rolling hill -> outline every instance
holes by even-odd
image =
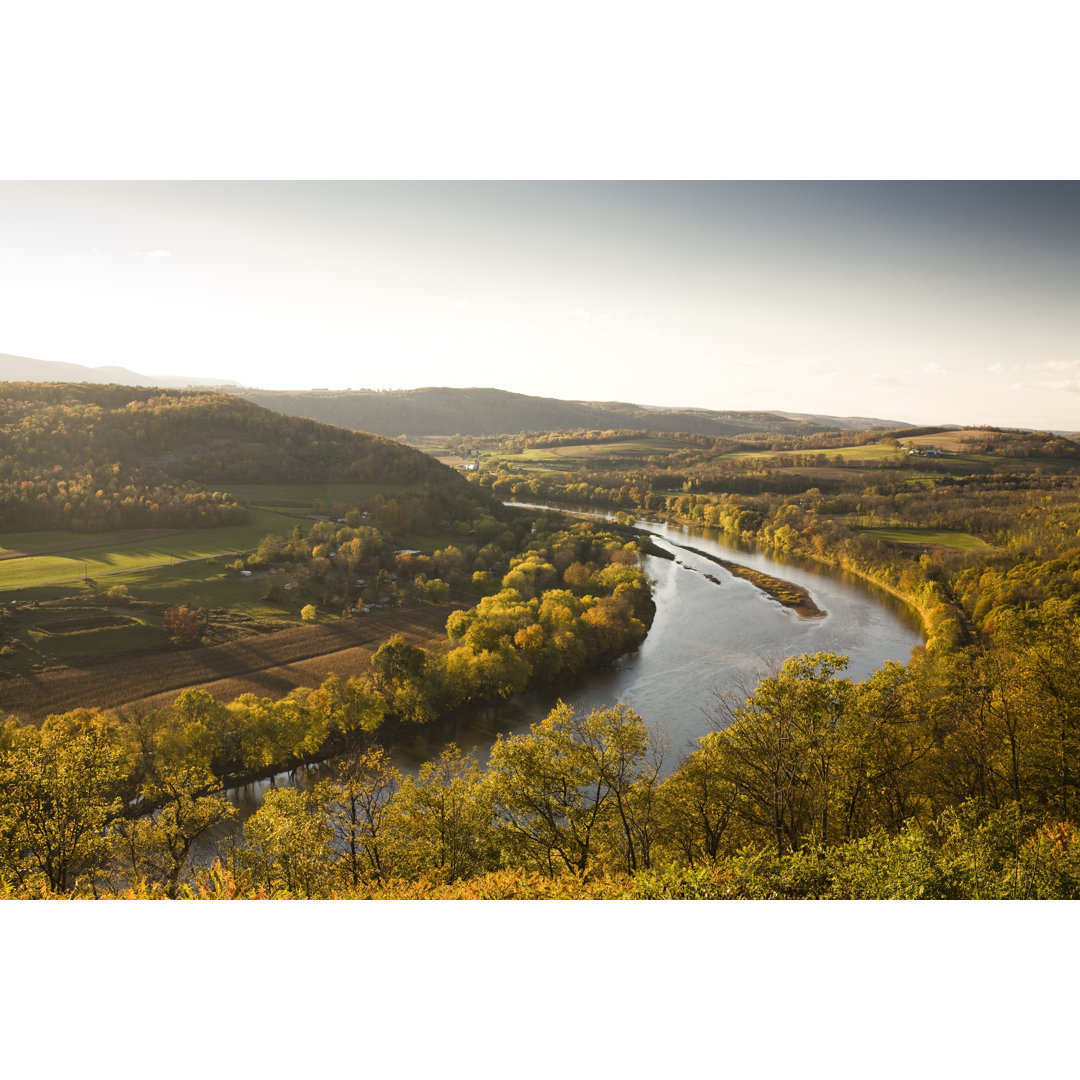
[[[36,383],[0,383],[0,530],[69,528],[78,531],[155,526],[185,527],[231,523],[238,509],[227,493],[230,484],[315,483],[416,484],[451,497],[492,500],[485,492],[480,494],[458,474],[423,453],[381,437],[281,415],[231,395],[213,391],[162,390],[112,385]]]
[[[103,384],[112,383],[131,386],[153,386],[167,388],[176,388],[214,386],[239,386],[232,382],[184,375],[178,376],[143,375],[119,366],[108,366],[90,367],[71,363],[41,360],[8,354],[0,354],[0,381],[61,382]]]
[[[910,426],[899,421],[761,412],[657,408],[616,401],[590,402],[531,396],[490,388],[429,387],[410,390],[294,391],[242,390],[240,396],[274,411],[392,437],[439,435],[492,435],[542,431],[634,429],[658,432],[726,436],[762,431],[801,435],[821,430],[880,428],[892,429]]]

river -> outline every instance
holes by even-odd
[[[414,772],[452,740],[485,762],[498,733],[521,732],[545,716],[560,698],[583,710],[624,700],[664,736],[668,747],[663,772],[671,772],[700,736],[713,729],[718,694],[753,686],[759,675],[788,656],[829,650],[850,658],[847,676],[861,681],[888,660],[905,662],[922,637],[918,618],[897,599],[844,572],[739,546],[719,532],[638,521],[636,526],[651,533],[659,546],[673,552],[677,562],[645,555],[643,565],[655,583],[656,618],[642,647],[608,667],[561,686],[530,693],[499,706],[481,709],[435,724],[394,745],[391,758],[402,772]],[[679,545],[687,545],[806,587],[825,617],[807,619],[780,605],[749,582]],[[238,824],[257,807],[270,784],[307,783],[307,775],[302,769],[294,779],[289,773],[227,792],[240,811]]]

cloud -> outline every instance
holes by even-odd
[[[829,375],[839,373],[841,369],[840,365],[831,360],[814,357],[784,357],[763,357],[752,363],[756,367],[767,366],[784,373],[793,373],[797,375]]]
[[[948,370],[933,360],[925,364],[922,370],[924,374],[937,375],[947,373]]]
[[[172,258],[172,252],[165,249],[156,249],[144,252],[140,251],[135,254],[150,259],[168,259]]]
[[[1017,383],[1010,389],[1041,390],[1059,392],[1080,393],[1080,376],[1069,379],[1046,379],[1028,383]]]
[[[1080,360],[1053,360],[1027,363],[1016,367],[1017,371],[1031,373],[1032,377],[1013,384],[1011,390],[1031,390],[1074,393],[1080,392]]]
[[[611,313],[606,311],[598,311],[582,309],[574,309],[567,311],[567,315],[574,318],[595,326],[602,326],[610,322],[612,318]]]
[[[1003,373],[1005,369],[1004,365],[997,361],[996,363],[989,365],[986,369],[988,373],[997,374]]]
[[[1069,361],[1060,361],[1046,361],[1027,365],[1027,370],[1054,372],[1058,373],[1080,369],[1080,361],[1075,360]]]
[[[454,305],[456,309],[463,309],[467,308],[470,304],[470,298],[461,298],[456,301],[455,305]]]

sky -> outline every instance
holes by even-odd
[[[0,182],[0,352],[96,366],[114,363],[142,373],[214,377],[269,389],[489,386],[541,396],[716,409],[764,409],[881,417],[919,423],[966,423],[1076,430],[1080,421],[1080,184],[1070,182],[425,181],[29,182]]]

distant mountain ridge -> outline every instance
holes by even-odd
[[[143,375],[123,367],[110,365],[93,367],[58,361],[47,361],[8,354],[0,354],[0,381],[21,382],[49,382],[107,384],[169,388],[206,387],[210,386],[239,387],[235,382],[191,376],[173,376]]]
[[[492,435],[542,431],[634,429],[659,432],[727,436],[763,431],[791,434],[823,430],[910,427],[908,423],[895,420],[786,413],[655,407],[615,401],[591,402],[532,396],[491,388],[428,387],[409,390],[297,391],[241,390],[238,395],[274,411],[391,437],[437,435]]]

